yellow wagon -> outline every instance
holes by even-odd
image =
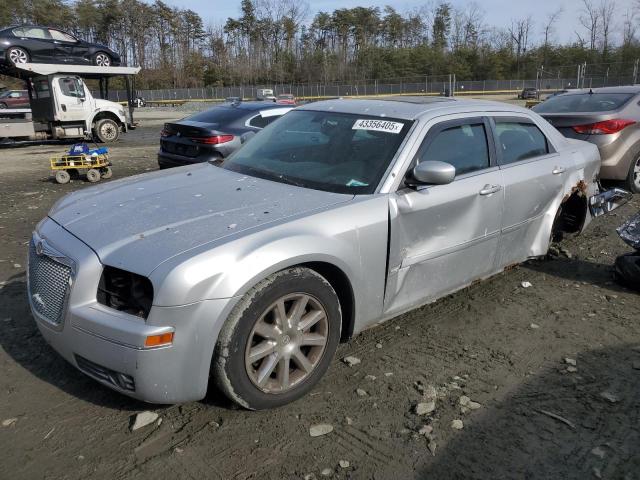
[[[98,181],[102,178],[107,179],[112,177],[111,163],[108,158],[108,153],[98,153],[94,152],[90,154],[85,154],[71,155],[67,154],[50,158],[50,167],[53,175],[57,183],[61,184],[65,184],[70,181],[72,174],[80,175],[84,174],[89,182],[94,183]]]

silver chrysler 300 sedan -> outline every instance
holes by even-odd
[[[211,378],[228,397],[250,410],[280,406],[307,393],[326,372],[339,341],[379,322],[432,301],[529,258],[546,254],[552,236],[583,230],[594,215],[608,211],[627,197],[624,191],[599,192],[597,179],[600,162],[596,145],[566,138],[533,112],[501,103],[406,97],[386,100],[333,100],[310,104],[292,111],[267,127],[220,166],[203,164],[128,178],[75,192],[61,199],[38,225],[30,243],[28,276],[30,304],[40,330],[52,347],[83,372],[115,390],[148,402],[171,403],[203,399]]]

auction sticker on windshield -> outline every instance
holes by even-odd
[[[353,125],[352,129],[359,130],[379,131],[384,132],[396,134],[400,133],[404,125],[403,123],[381,120],[362,119],[358,119]]]

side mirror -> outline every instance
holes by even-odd
[[[456,173],[455,167],[449,163],[437,161],[423,161],[415,166],[412,172],[412,178],[409,183],[441,185],[450,183],[455,179]]]
[[[589,200],[589,206],[592,216],[597,217],[608,213],[625,204],[634,197],[629,191],[618,188],[612,188],[614,189],[607,190],[597,195],[592,196]]]

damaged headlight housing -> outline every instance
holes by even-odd
[[[150,311],[153,299],[153,287],[150,280],[146,277],[110,266],[105,266],[99,282],[97,294],[97,301],[101,304],[113,309],[146,319]]]

